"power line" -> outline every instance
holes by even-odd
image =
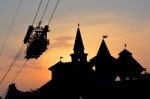
[[[46,6],[45,7],[41,18],[40,21],[42,21],[45,14],[47,10],[49,4],[51,0],[47,0]]]
[[[19,50],[19,51],[16,55],[9,67],[8,69],[2,78],[0,82],[0,84],[1,84],[8,74],[13,66],[20,53],[24,46],[24,43]],[[40,0],[40,1],[36,14],[34,18],[33,23],[33,25],[39,12],[40,8],[42,4],[42,0]],[[20,69],[17,73],[15,77],[12,81],[14,81],[19,74],[21,72],[27,61],[25,63]],[[43,13],[42,17],[44,17],[44,15],[48,6],[48,5],[50,1],[51,0],[48,0],[47,4],[48,3],[45,8]],[[22,0],[21,0],[19,4],[19,5],[18,9],[19,9],[21,5]],[[17,9],[17,13],[18,11]],[[16,15],[15,14],[15,16],[16,16]]]
[[[57,2],[55,6],[51,16],[50,17],[49,21],[48,22],[48,26],[52,20],[52,19],[54,15],[58,5],[60,1],[61,0],[57,0]]]
[[[4,95],[7,93],[8,89],[6,89],[2,95],[2,97],[1,95],[2,99],[4,99]]]
[[[6,33],[6,38],[4,39],[4,43],[3,43],[0,51],[0,55],[2,55],[3,52],[8,40],[9,35],[11,32],[13,27],[16,20],[16,18],[17,16],[22,3],[22,0],[20,0],[19,3],[18,7],[17,8],[13,18],[10,26],[7,34]]]
[[[24,46],[24,44],[23,44],[16,55],[9,67],[8,69],[5,73],[1,80],[0,79],[0,84],[2,84],[2,83],[10,71],[18,57],[20,53]],[[55,6],[49,21],[48,24],[49,25],[54,15],[60,0],[58,0]],[[35,21],[37,16],[42,3],[42,0],[41,0],[38,8],[34,19],[33,23],[33,25]],[[22,2],[22,0],[20,0],[20,2],[17,10],[15,16],[13,23],[14,23],[15,20],[20,7]],[[47,8],[50,1],[51,0],[48,0],[48,2],[45,8],[45,11],[42,13],[45,14]],[[22,70],[24,66],[23,64],[23,67],[20,69]],[[43,14],[43,16],[44,16],[44,15]],[[26,62],[25,63],[26,65]],[[19,70],[19,72],[20,72],[20,71]],[[17,73],[17,75],[18,75],[18,74]],[[15,78],[16,80],[16,77]]]
[[[24,46],[24,44],[23,44],[16,55],[9,67],[7,71],[6,71],[4,75],[0,81],[0,85],[2,83],[10,71],[18,57],[20,53]],[[37,16],[42,3],[42,0],[41,0],[36,13],[33,23],[33,25],[35,21]],[[14,81],[22,69],[23,69],[24,65],[27,63],[25,61],[25,63],[22,67],[20,71],[18,71],[19,73],[17,73],[17,75],[14,79],[13,81]],[[23,0],[21,0],[21,1],[22,1]],[[21,3],[20,4],[21,6]],[[48,5],[47,4],[47,6],[48,6]]]
[[[20,74],[27,63],[28,60],[26,60],[19,70],[17,72],[15,76],[11,82],[11,83],[15,83],[14,82],[19,75]]]
[[[1,80],[0,79],[0,84],[2,84],[5,79],[10,71],[11,71],[12,68],[20,53],[24,46],[24,44],[23,44],[14,58],[8,69],[5,73]],[[27,60],[26,60],[22,67],[21,67],[13,79],[12,82],[16,81],[15,80],[21,72],[26,64],[27,62]],[[14,18],[12,23],[13,23],[11,26],[11,29],[9,31],[11,30],[14,23],[16,18],[18,12],[22,2],[22,0],[20,0],[19,6],[18,7]],[[37,11],[34,18],[33,23],[33,25],[36,19],[42,4],[42,0],[41,0],[38,7]],[[43,13],[41,19],[42,20],[45,14],[50,1],[51,0],[48,0]],[[58,0],[56,6],[54,10],[56,10],[56,8],[58,4],[58,1],[60,0]],[[53,11],[53,15],[54,13],[56,11]],[[8,36],[7,34],[7,38],[8,40]],[[51,18],[53,16],[52,14]]]
[[[22,71],[26,64],[28,60],[26,60],[19,70],[18,70],[16,74],[12,80],[10,84],[14,83],[14,82]],[[7,88],[2,95],[3,98],[5,94],[6,94],[8,90]]]
[[[14,65],[14,64],[18,57],[20,53],[24,46],[24,44],[23,44],[16,55],[9,67],[0,81],[0,84],[2,84],[2,83],[7,76],[10,71]]]
[[[21,6],[21,4],[23,0],[20,0],[19,4],[14,17],[10,27],[7,35],[3,45],[2,44],[2,49],[0,51],[0,55],[2,53],[7,42],[8,38],[9,35],[12,29],[16,19],[18,13]],[[2,83],[12,68],[14,64],[20,53],[24,46],[24,43],[19,50],[19,51],[16,55],[9,67],[0,81],[0,84],[2,84]],[[42,0],[41,0],[37,10],[36,14],[34,18],[33,25],[35,21],[37,16],[42,3]]]
[[[42,4],[42,0],[41,0],[39,4],[38,8],[33,21],[32,26],[34,24],[38,14]]]
[[[20,53],[24,46],[24,43],[19,50],[19,51],[16,55],[9,67],[7,71],[5,73],[0,82],[1,85],[2,83],[10,71],[18,57]],[[60,0],[58,0],[56,4],[52,14],[48,23],[48,25],[49,25],[53,17],[58,5]],[[34,19],[33,23],[33,25],[35,21],[37,16],[42,3],[42,0],[41,0],[38,8]],[[26,63],[25,61],[25,63],[20,69],[13,80],[14,81],[19,74],[21,72],[24,67]],[[15,20],[20,7],[22,2],[22,0],[20,0],[20,2],[18,8],[16,12],[15,17],[13,21],[13,24]],[[47,8],[50,1],[51,0],[48,0],[47,4],[44,11],[41,19],[43,18]]]

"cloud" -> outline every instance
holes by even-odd
[[[46,70],[48,69],[44,67],[38,64],[36,65],[32,66],[34,65],[27,65],[26,69],[30,69],[39,70]]]
[[[26,69],[30,69],[41,70],[46,70],[48,69],[41,64],[39,59],[36,60],[34,59],[31,60],[30,59],[28,63],[27,61],[26,68]]]
[[[63,37],[59,37],[55,39],[58,41],[69,41],[74,39],[74,37],[64,36]]]
[[[55,39],[56,41],[56,42],[50,45],[50,49],[55,49],[66,48],[71,46],[73,45],[69,42],[74,39],[73,37],[65,36],[61,37],[59,37]]]

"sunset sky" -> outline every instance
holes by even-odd
[[[129,51],[133,53],[133,57],[137,59],[138,62],[150,72],[150,43],[149,45],[150,37],[150,0],[60,0],[60,2],[53,19],[50,25],[50,30],[52,30],[48,33],[48,37],[50,40],[50,44],[48,50],[38,59],[33,59],[29,60],[23,71],[16,80],[16,85],[18,89],[25,91],[38,88],[44,84],[52,78],[49,70],[48,72],[48,68],[53,65],[60,60],[60,56],[63,56],[62,62],[70,61],[70,54],[73,53],[73,46],[77,29],[78,22],[80,24],[80,28],[83,41],[84,42],[85,52],[89,54],[87,59],[91,59],[94,55],[95,56],[102,40],[102,35],[108,35],[108,38],[105,40],[110,51],[112,55],[116,58],[118,57],[118,53],[124,49],[125,42]],[[9,39],[1,56],[0,57],[0,80],[11,63],[13,59],[23,43],[23,40],[27,30],[28,26],[32,24],[38,5],[41,0],[23,0],[22,4],[11,32],[10,31]],[[18,4],[20,0],[0,0],[0,49],[2,45],[7,34],[15,12],[17,8]],[[9,85],[17,70],[23,65],[24,62],[25,46],[11,71],[8,76],[0,86],[0,95],[7,89]],[[56,0],[51,0],[50,4],[45,16],[42,24],[43,26],[47,24],[49,19]],[[38,23],[42,12],[47,0],[42,0],[44,1],[41,8],[38,16],[34,26]]]

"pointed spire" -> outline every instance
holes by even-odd
[[[106,44],[104,39],[103,39],[97,54],[97,57],[102,56],[111,56]]]
[[[127,45],[128,44],[124,44],[125,50],[127,46]]]
[[[76,51],[84,51],[84,47],[81,35],[80,28],[79,29],[80,25],[78,23],[78,27],[76,37],[74,46],[73,50]]]

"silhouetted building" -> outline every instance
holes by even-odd
[[[115,79],[116,75],[115,71],[116,67],[115,68],[116,59],[113,57],[111,55],[106,45],[104,38],[103,39],[97,54],[95,57],[90,60],[91,62],[95,67],[96,78],[97,86],[98,86],[101,88],[99,89],[111,87],[110,85],[112,84]]]
[[[87,62],[87,55],[89,54],[85,53],[84,52],[84,47],[81,35],[79,27],[78,27],[75,41],[74,48],[73,47],[74,52],[75,53],[71,54],[72,60],[72,62],[76,63],[79,62]]]
[[[142,72],[146,70],[132,57],[132,53],[130,52],[126,49],[125,49],[119,53],[119,56],[117,60],[117,71],[118,75],[122,81],[128,80],[126,79],[128,78],[130,80],[134,80],[139,78]]]
[[[71,58],[71,62],[62,62],[61,60],[49,68],[49,69],[52,73],[52,79],[42,86],[36,90],[28,92],[22,92],[17,89],[14,83],[10,85],[6,96],[5,99],[108,99],[112,98],[119,99],[133,99],[137,97],[145,97],[144,94],[148,92],[144,91],[143,92],[144,87],[150,89],[150,84],[149,86],[150,79],[150,75],[148,74],[141,74],[144,69],[132,56],[132,53],[131,53],[125,49],[120,53],[119,54],[119,58],[115,59],[110,53],[104,40],[105,36],[103,38],[100,46],[96,56],[94,57],[89,61],[87,60],[87,56],[88,54],[84,52],[84,46],[81,35],[80,29],[78,26],[75,41],[73,49],[74,53],[70,54]],[[115,81],[115,79],[118,75],[123,81]],[[127,80],[128,77],[131,80]],[[138,90],[142,89],[142,91],[142,92]],[[135,94],[131,93],[133,92],[137,93]],[[149,79],[147,80],[144,79]]]
[[[94,71],[92,68],[91,63],[87,61],[87,55],[89,54],[84,53],[84,46],[81,35],[79,27],[78,27],[75,41],[73,51],[74,49],[74,53],[71,54],[72,61],[70,62],[64,62],[60,61],[54,65],[49,68],[49,69],[52,73],[52,80],[39,89],[40,90],[43,90],[44,93],[43,94],[48,92],[48,91],[45,90],[50,90],[49,92],[53,92],[51,96],[50,94],[48,95],[56,99],[60,98],[67,99],[79,99],[79,97],[84,97],[91,93],[93,91],[88,89],[95,89],[90,85],[94,85]],[[46,96],[45,94],[43,97]],[[40,92],[42,91],[38,91]],[[46,86],[48,87],[45,87]]]

